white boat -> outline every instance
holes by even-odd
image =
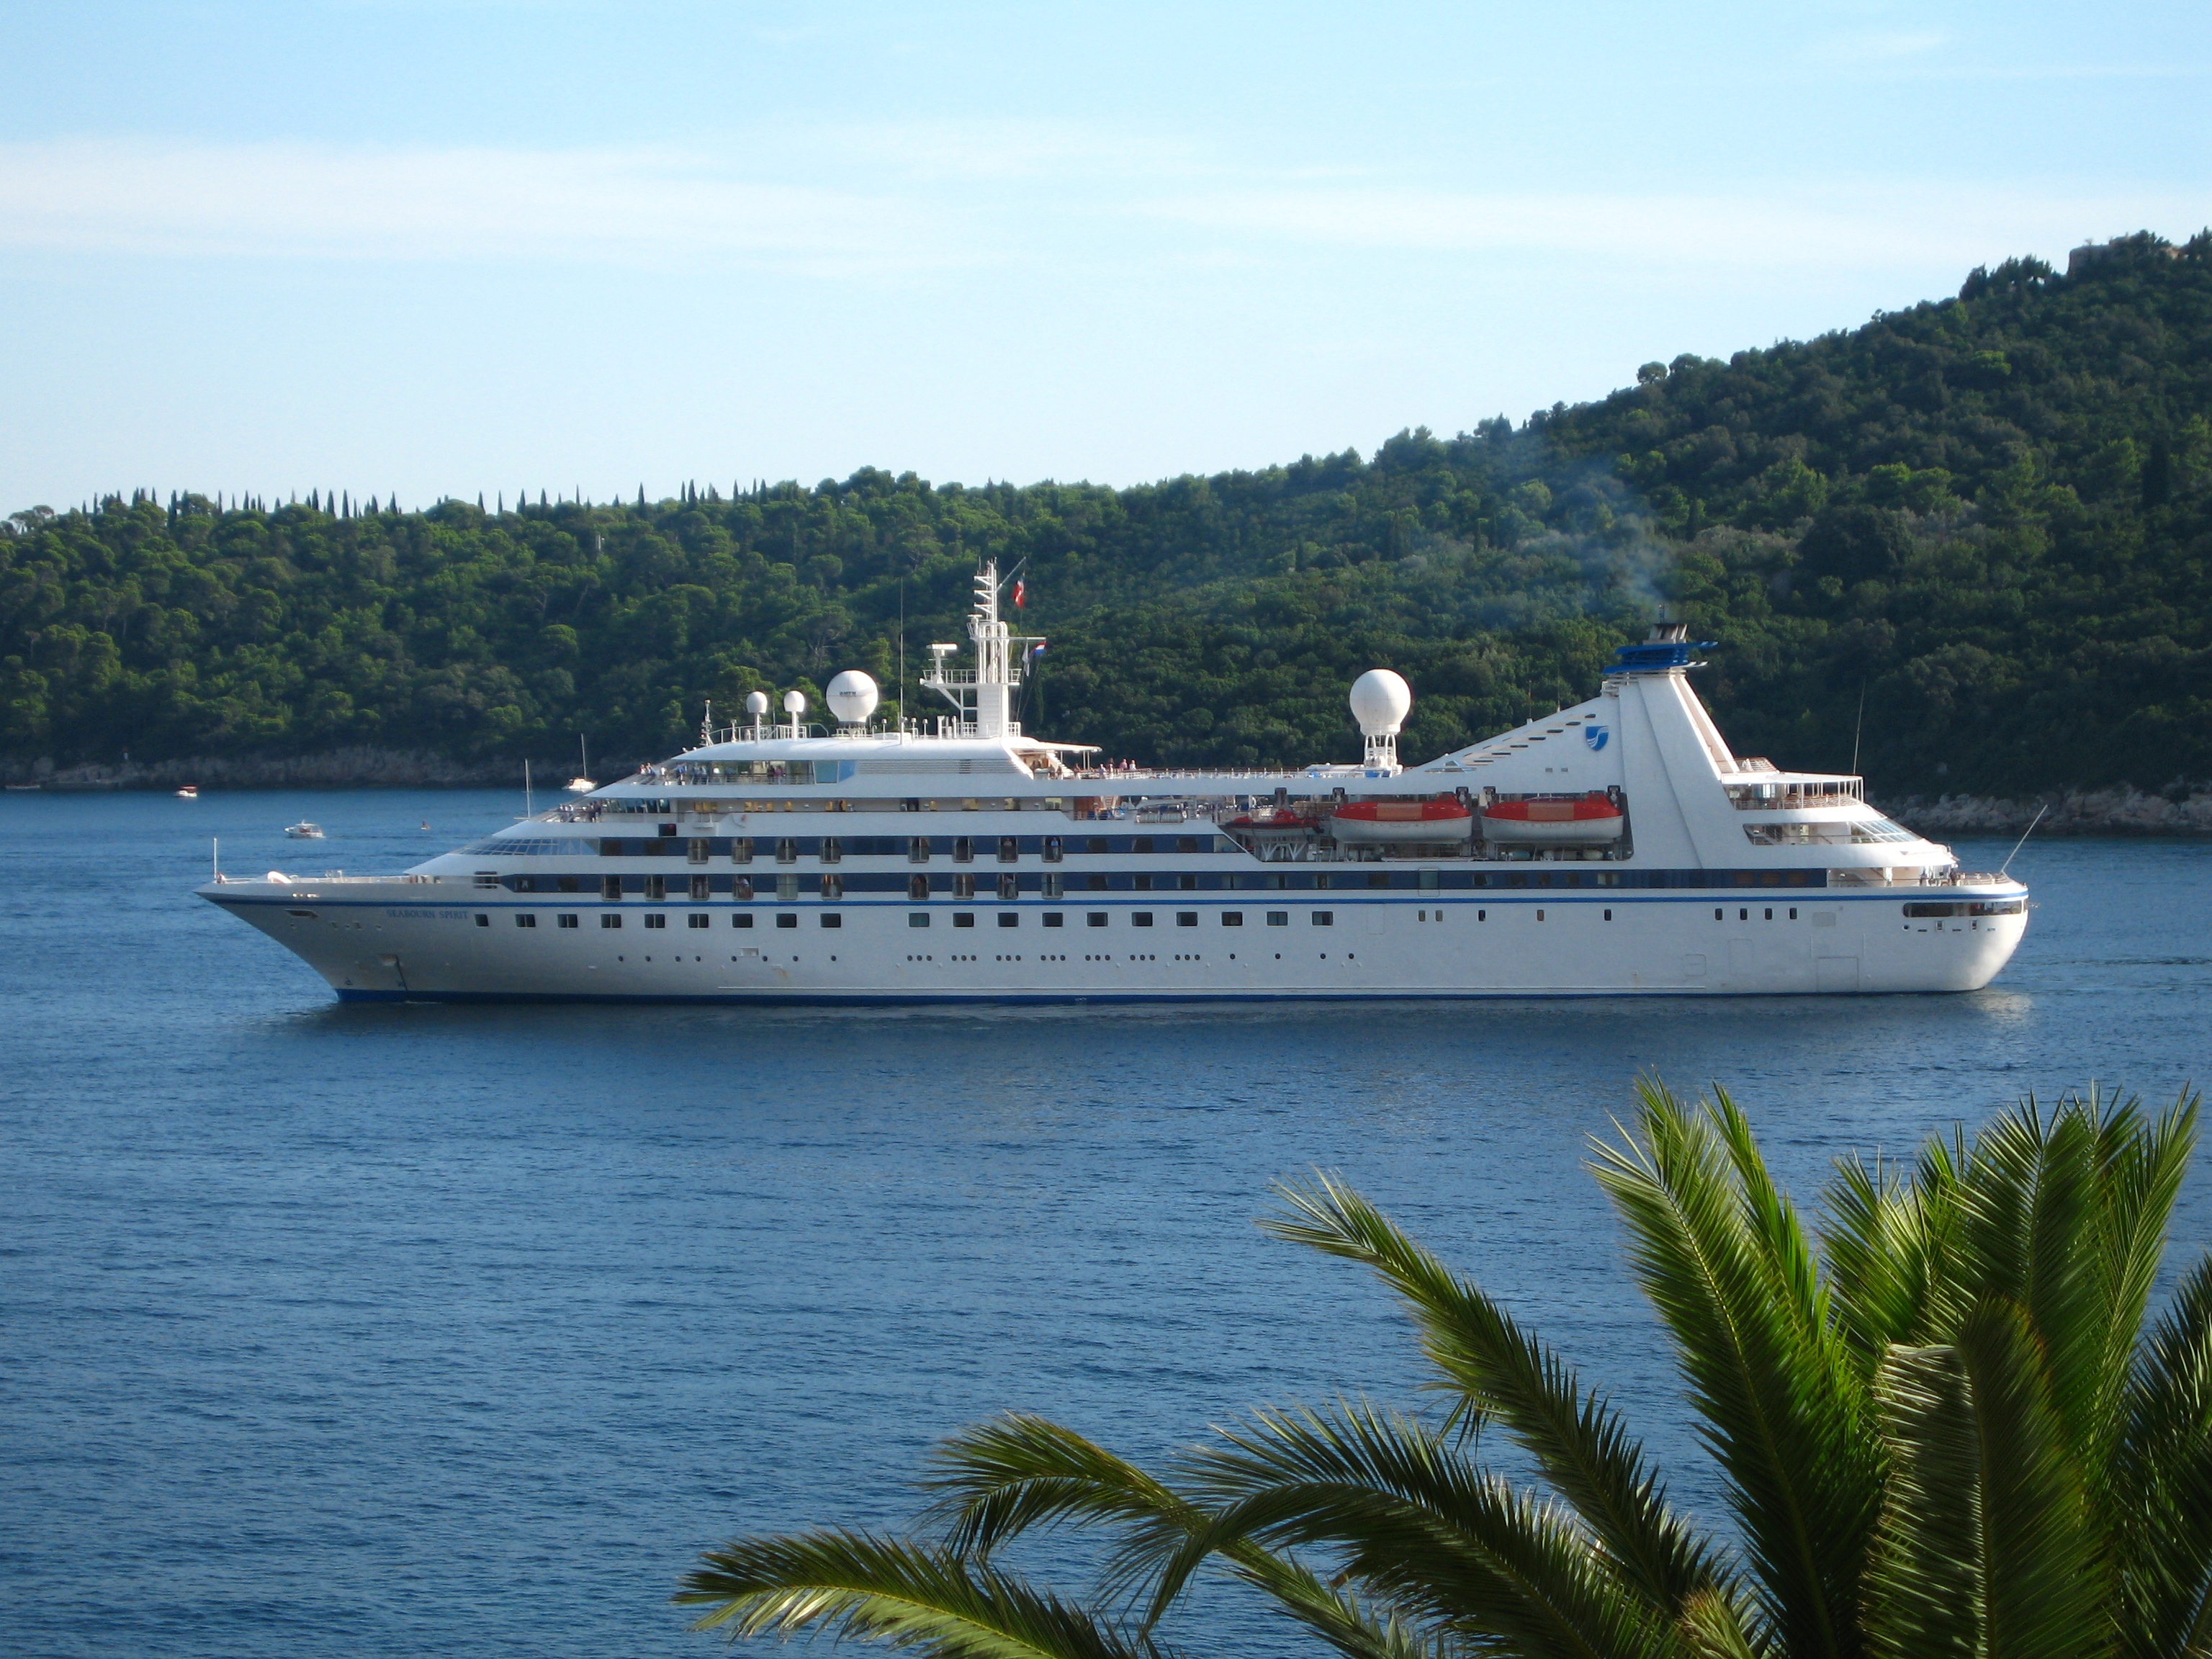
[[[319,839],[325,838],[325,831],[316,824],[304,819],[297,823],[285,827],[283,833],[289,838],[296,840]]]
[[[940,644],[919,685],[950,706],[934,720],[879,721],[874,683],[848,671],[829,685],[835,732],[816,736],[802,694],[785,694],[781,723],[757,691],[743,725],[711,730],[683,754],[392,876],[212,882],[200,894],[296,952],[345,1000],[872,1003],[1520,996],[1636,996],[1964,991],[1987,985],[2014,952],[2027,923],[2027,889],[2005,873],[1981,874],[1868,805],[1857,776],[1785,770],[1732,752],[1691,688],[1698,647],[1675,625],[1624,650],[1588,702],[1409,768],[1395,754],[1412,694],[1395,673],[1370,672],[1351,689],[1364,761],[1273,772],[1101,768],[1091,748],[1030,737],[1012,716],[1028,641],[1000,618],[996,568],[983,567],[969,626],[976,665],[956,669]],[[1358,824],[1447,826],[1419,839],[1359,840]],[[1510,824],[1569,824],[1571,840],[1516,839]]]
[[[580,735],[580,772],[564,786],[565,792],[578,794],[589,794],[598,787],[589,775],[588,758],[585,738]]]
[[[174,793],[175,798],[185,799],[198,799],[199,793],[198,786],[187,785],[178,788]]]

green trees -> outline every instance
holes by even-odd
[[[1863,757],[1878,788],[1998,792],[2212,777],[2212,240],[2130,242],[2071,278],[2019,260],[1971,277],[1961,297],[1880,316],[1860,329],[1714,361],[1680,356],[1602,401],[1443,437],[1424,430],[1281,466],[1117,489],[1079,483],[962,488],[866,467],[841,482],[686,490],[659,503],[445,502],[420,514],[356,509],[349,497],[272,507],[139,495],[0,520],[0,763],[323,750],[355,744],[554,757],[585,732],[599,754],[657,757],[683,740],[718,687],[811,682],[894,645],[902,613],[914,648],[956,628],[979,554],[1025,568],[1033,627],[1051,635],[1051,735],[1170,763],[1292,763],[1358,753],[1342,688],[1366,666],[1395,666],[1416,687],[1406,753],[1422,759],[1585,696],[1609,647],[1638,634],[1660,603],[1723,645],[1701,686],[1741,749],[1818,768],[1849,763],[1864,687]]]
[[[1016,1415],[964,1433],[937,1453],[930,1526],[908,1540],[838,1530],[738,1540],[708,1554],[676,1599],[706,1609],[697,1625],[743,1635],[821,1629],[964,1658],[1148,1655],[1196,1573],[1219,1571],[1255,1588],[1319,1644],[1358,1659],[1447,1659],[1463,1655],[1710,1659],[2067,1659],[2212,1654],[2212,1256],[2194,1265],[2154,1323],[2143,1322],[2197,1121],[2193,1097],[2158,1117],[2098,1092],[2000,1116],[1972,1141],[1931,1139],[1909,1170],[1847,1160],[1828,1186],[1817,1241],[1769,1176],[1745,1118],[1724,1093],[1693,1109],[1649,1085],[1629,1136],[1598,1149],[1595,1169],[1626,1224],[1636,1277],[1660,1316],[1735,1522],[1726,1540],[1692,1526],[1608,1397],[1470,1281],[1448,1271],[1358,1195],[1328,1178],[1285,1189],[1270,1233],[1366,1266],[1407,1304],[1447,1411],[1415,1416],[1363,1403],[1257,1412],[1154,1477],[1049,1421]],[[1001,1546],[1051,1528],[1094,1532],[1109,1542],[1099,1587],[1080,1603],[1036,1589],[996,1565]],[[1516,1485],[1482,1455],[1502,1435],[1537,1474]]]

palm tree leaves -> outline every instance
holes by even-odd
[[[726,1628],[735,1637],[821,1629],[842,1637],[883,1641],[895,1647],[916,1649],[935,1659],[1164,1659],[1146,1634],[1123,1634],[1104,1620],[944,1549],[853,1532],[829,1530],[785,1537],[739,1540],[704,1556],[705,1567],[687,1576],[677,1602],[713,1605],[692,1628]]]
[[[1595,1148],[1595,1173],[1626,1224],[1635,1273],[1669,1332],[1701,1434],[1726,1480],[1741,1548],[1725,1553],[1671,1510],[1657,1471],[1608,1400],[1471,1281],[1453,1273],[1333,1176],[1282,1187],[1268,1233],[1366,1266],[1405,1301],[1450,1408],[1435,1422],[1358,1403],[1258,1411],[1153,1474],[1046,1419],[1014,1414],[956,1436],[933,1456],[928,1533],[912,1540],[837,1531],[741,1540],[708,1556],[678,1600],[712,1607],[700,1624],[743,1636],[817,1629],[955,1659],[1159,1659],[1155,1631],[1207,1569],[1259,1589],[1297,1627],[1348,1659],[2052,1659],[2075,1655],[2212,1656],[2212,1258],[2197,1265],[2148,1335],[2141,1328],[2197,1124],[2193,1095],[2156,1118],[2096,1089],[2045,1109],[2032,1099],[1975,1135],[1929,1142],[1910,1165],[1839,1164],[1817,1244],[1765,1167],[1746,1117],[1724,1092],[1690,1107],[1650,1082],[1620,1143]],[[1008,1541],[1047,1528],[1100,1532],[1107,1540],[1097,1589],[1079,1604],[1032,1588],[997,1565]],[[1520,1487],[1479,1462],[1483,1430],[1495,1426],[1534,1460],[1542,1485]]]
[[[1666,1505],[1663,1486],[1602,1395],[1583,1388],[1572,1370],[1547,1346],[1522,1332],[1504,1310],[1471,1283],[1451,1273],[1335,1177],[1324,1175],[1308,1183],[1277,1187],[1288,1212],[1261,1223],[1270,1235],[1365,1264],[1403,1297],[1420,1326],[1424,1352],[1474,1413],[1493,1419],[1530,1454],[1611,1558],[1623,1579],[1668,1617],[1679,1615],[1688,1598],[1724,1580],[1711,1551]]]
[[[1724,1093],[1695,1114],[1655,1083],[1640,1086],[1639,1143],[1597,1148],[1597,1175],[1629,1228],[1637,1275],[1671,1334],[1701,1420],[1701,1433],[1722,1465],[1771,1626],[1789,1652],[1838,1659],[1857,1651],[1855,1613],[1870,1523],[1880,1501],[1880,1465],[1864,1431],[1863,1395],[1854,1386],[1849,1352],[1832,1322],[1805,1232],[1768,1176],[1741,1114]]]

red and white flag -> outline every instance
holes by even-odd
[[[1018,610],[1024,607],[1026,589],[1024,581],[1018,578],[1013,592],[1013,603]]]

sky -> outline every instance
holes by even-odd
[[[2212,10],[2200,3],[1407,4],[699,4],[580,0],[291,0],[285,4],[0,1],[1,513],[131,489],[374,495],[669,495],[683,483],[844,477],[865,465],[944,481],[1144,480],[1255,466],[1604,396],[1644,363],[1801,339],[1955,290],[1970,268],[2146,228],[2181,241],[2212,220]]]

